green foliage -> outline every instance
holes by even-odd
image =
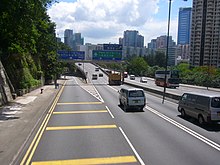
[[[165,57],[165,53],[161,51],[156,51],[154,55],[154,53],[152,53],[149,55],[145,57],[144,56],[145,61],[149,64],[149,66],[153,67],[154,66],[165,67],[166,63],[165,64],[166,60]]]
[[[182,81],[182,83],[189,84],[197,85],[201,86],[214,87],[220,87],[219,80],[220,76],[219,73],[219,69],[209,66],[205,66],[190,68],[189,64],[185,63],[180,63],[180,64],[174,67],[174,69],[176,69],[180,71],[180,77]]]
[[[140,57],[136,57],[132,58],[129,62],[128,66],[128,70],[129,74],[140,75],[140,76],[145,74],[147,71],[148,65],[146,61],[145,62],[144,58]]]
[[[16,90],[17,89],[24,88],[34,86],[40,82],[41,76],[46,76],[46,78],[52,78],[62,70],[60,63],[57,60],[57,53],[56,55],[57,46],[55,34],[55,24],[51,22],[49,17],[46,11],[48,5],[52,4],[55,0],[40,0],[42,1],[28,0],[23,1],[19,0],[1,0],[0,3],[0,57],[3,64]]]

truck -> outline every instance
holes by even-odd
[[[109,73],[109,85],[121,85],[123,81],[123,78],[121,73],[119,72],[111,71],[113,72]]]

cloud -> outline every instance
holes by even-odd
[[[159,9],[159,0],[105,0],[107,1],[99,0],[78,0],[74,2],[63,2],[57,3],[53,5],[48,9],[48,13],[51,18],[56,24],[56,31],[59,37],[63,37],[64,29],[73,29],[74,32],[80,32],[85,39],[86,42],[96,43],[100,42],[105,43],[111,42],[112,43],[118,43],[118,38],[123,36],[123,32],[126,30],[138,30],[140,34],[145,37],[145,45],[152,39],[158,36],[157,33],[159,32],[163,32],[167,23],[165,22],[158,22],[152,18],[156,15]]]

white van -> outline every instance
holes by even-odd
[[[130,80],[135,80],[135,75],[130,75]]]
[[[179,101],[178,107],[178,111],[180,112],[182,117],[189,116],[198,119],[199,123],[199,124],[203,124],[207,122],[209,123],[214,122],[220,122],[220,94],[211,94],[191,93],[184,93]]]
[[[143,111],[144,106],[145,108],[146,103],[146,99],[143,89],[135,88],[130,89],[122,88],[123,89],[119,90],[119,100],[120,106],[123,106],[124,111],[127,111],[127,109],[132,108],[139,109],[137,110]]]

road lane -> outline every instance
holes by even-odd
[[[106,106],[104,102],[100,102],[99,97],[97,98],[86,90],[81,88],[75,77],[67,82],[55,107],[49,112],[50,116],[48,121],[34,145],[31,149],[31,154],[26,154],[29,156],[23,162],[27,164],[49,164],[47,163],[56,164],[80,164],[78,163],[87,164],[89,162],[95,164],[105,164],[106,162],[110,162],[118,164],[122,163],[131,164],[140,164],[134,152],[119,129]]]
[[[97,89],[104,100],[115,117],[116,124],[122,128],[141,157],[146,164],[150,164],[154,165],[161,164],[176,164],[180,165],[185,164],[199,164],[203,165],[211,163],[218,165],[218,159],[219,151],[214,148],[210,145],[205,142],[182,129],[181,129],[174,124],[165,120],[145,107],[144,112],[131,112],[127,113],[122,110],[118,105],[119,104],[117,91],[123,86],[102,86],[96,85]],[[185,126],[185,124],[190,127],[195,131],[200,133],[205,136],[206,136],[218,144],[220,144],[219,137],[219,131],[212,137],[213,132],[206,133],[207,131],[200,127],[188,123],[188,121],[181,119],[178,115],[177,108],[176,110],[177,105],[173,103],[167,104],[169,103],[162,104],[160,98],[147,94],[147,98],[148,106],[154,107],[157,111],[169,116],[173,118],[178,121],[181,120]]]

